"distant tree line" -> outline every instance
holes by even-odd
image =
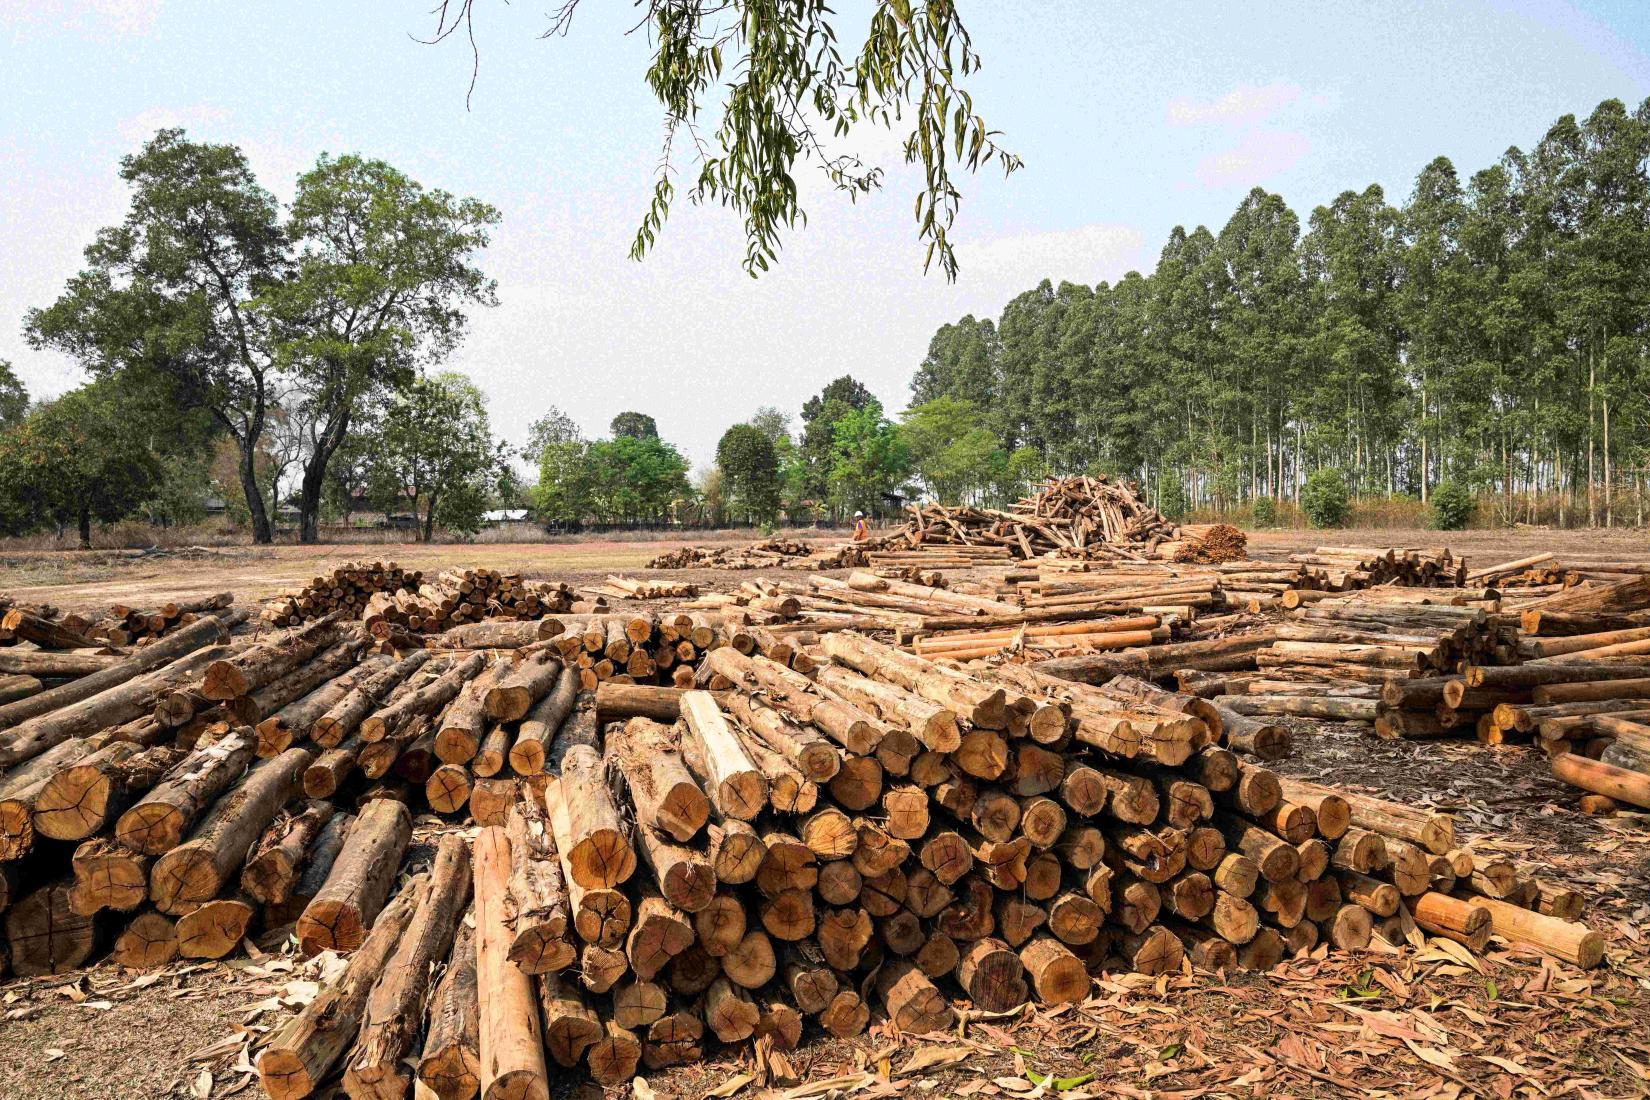
[[[987,434],[961,452],[986,449],[1061,470],[1117,473],[1137,478],[1166,504],[1231,510],[1262,498],[1297,501],[1314,470],[1336,469],[1355,496],[1410,494],[1427,501],[1441,484],[1479,494],[1504,523],[1529,517],[1547,501],[1560,522],[1642,521],[1650,459],[1650,100],[1633,111],[1608,99],[1583,121],[1566,115],[1528,152],[1516,148],[1464,180],[1446,157],[1427,164],[1402,206],[1392,206],[1379,186],[1345,192],[1301,222],[1281,197],[1255,188],[1219,231],[1174,229],[1153,271],[1092,287],[1046,281],[1011,300],[996,320],[968,316],[937,331],[912,383],[911,425],[938,416],[983,424]],[[989,483],[975,470],[940,495],[963,496]]]

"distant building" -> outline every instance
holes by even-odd
[[[496,526],[505,524],[524,523],[529,521],[529,509],[500,509],[483,512],[483,521],[490,526]]]

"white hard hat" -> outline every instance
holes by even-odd
[[[855,518],[863,518],[865,514],[861,511],[856,511]]]

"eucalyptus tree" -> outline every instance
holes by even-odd
[[[783,232],[806,220],[796,175],[799,164],[814,164],[834,188],[852,198],[881,188],[885,171],[847,150],[856,127],[884,127],[903,135],[903,160],[923,169],[914,207],[919,239],[925,246],[924,270],[936,265],[952,279],[958,268],[950,233],[962,200],[955,176],[993,165],[1010,174],[1021,165],[979,113],[965,83],[982,64],[955,0],[876,0],[861,44],[846,54],[837,40],[844,20],[826,0],[736,0],[708,5],[699,0],[642,0],[637,27],[646,29],[654,55],[645,82],[665,112],[663,150],[649,205],[630,248],[638,260],[653,248],[677,196],[677,166],[683,147],[693,150],[696,169],[685,192],[691,202],[728,206],[744,219],[745,267],[753,277],[777,260]],[[464,34],[474,50],[478,0],[440,0],[433,42]],[[562,0],[544,37],[569,34],[580,0]]]

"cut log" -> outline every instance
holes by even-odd
[[[413,1047],[421,1029],[424,1002],[432,966],[448,956],[456,924],[463,915],[470,895],[471,871],[467,843],[461,835],[448,833],[439,843],[426,888],[416,911],[368,999],[355,1052],[349,1060],[344,1075],[345,1089],[354,1100],[375,1097],[385,1100],[401,1100],[412,1083]]]
[[[571,842],[565,856],[573,881],[586,889],[611,889],[627,881],[637,866],[635,849],[611,796],[602,761],[595,749],[582,745],[571,748],[562,761],[560,787],[567,811]]]
[[[236,880],[251,846],[300,787],[302,776],[313,755],[306,749],[292,749],[253,768],[242,781],[215,804],[186,842],[160,856],[151,871],[150,897],[159,911],[175,916],[214,897],[229,883]]]
[[[221,739],[192,753],[142,799],[119,817],[115,830],[116,839],[132,850],[149,855],[160,855],[182,843],[185,833],[200,815],[228,786],[239,778],[254,758],[256,742],[250,728],[231,732]]]
[[[71,970],[83,964],[98,946],[101,928],[96,919],[76,913],[71,903],[72,884],[65,882],[43,887],[20,898],[5,914],[5,929],[13,972],[21,978]]]
[[[550,746],[555,742],[557,733],[573,710],[578,692],[577,672],[571,666],[563,666],[559,671],[554,685],[532,708],[518,726],[516,739],[509,756],[510,766],[516,774],[524,776],[541,774],[544,770]]]
[[[503,828],[491,827],[480,830],[474,843],[473,859],[478,989],[486,991],[480,1002],[479,1045],[482,1100],[548,1100],[548,1086],[539,1011],[531,979],[509,961],[510,936],[506,918],[511,860],[508,835]]]
[[[417,1070],[420,1083],[440,1100],[467,1100],[478,1093],[480,1082],[479,1033],[479,1006],[473,916],[459,920],[445,970],[430,1005],[427,1032]]]
[[[875,983],[876,992],[883,1002],[890,1019],[900,1031],[916,1035],[947,1031],[955,1021],[953,1010],[939,990],[915,964],[906,960],[892,960],[878,971]]]
[[[262,1087],[272,1100],[298,1100],[316,1091],[344,1051],[356,1038],[368,998],[428,888],[428,878],[421,876],[411,881],[380,915],[371,932],[351,956],[340,979],[325,988],[296,1015],[277,1028],[256,1062]]]
[[[753,820],[767,804],[767,783],[709,692],[688,692],[683,695],[681,707],[686,726],[695,740],[693,757],[703,769],[709,796],[722,817],[746,821]]]
[[[394,883],[400,862],[411,836],[411,816],[405,804],[392,799],[376,799],[363,808],[337,856],[324,885],[305,908],[297,923],[296,933],[303,953],[310,956],[324,950],[352,951],[361,945]]]

